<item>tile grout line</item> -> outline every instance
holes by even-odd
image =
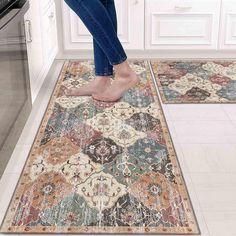
[[[200,201],[198,197],[196,189],[191,176],[191,172],[189,175],[189,177],[191,181],[193,191],[194,189],[194,194],[198,203],[199,208],[200,210],[201,216],[206,228],[209,235],[210,236],[214,236],[210,234],[210,230],[209,228],[204,214],[203,211]]]
[[[224,107],[224,105],[229,105],[227,104],[221,104],[221,107],[224,113],[228,118],[231,124],[236,128],[236,124],[232,123],[236,120],[232,120],[231,118],[226,111]]]
[[[191,174],[195,172],[193,172],[188,171],[190,172],[186,173],[188,176],[190,180],[191,188],[196,199],[196,200],[199,208],[200,209],[195,211],[199,211],[201,214],[200,218],[201,217],[206,227],[207,231],[209,235],[210,236],[211,236],[209,228],[207,224],[207,222],[205,218],[201,204],[199,198],[197,194],[196,188],[192,179],[192,178]],[[185,160],[186,156],[184,152],[183,153],[183,148],[182,144],[180,144],[180,148],[183,155],[183,159]],[[186,161],[185,162],[186,164]],[[188,169],[188,166],[187,167]],[[184,176],[184,173],[183,174]]]

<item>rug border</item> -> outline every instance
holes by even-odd
[[[57,231],[46,232],[43,232],[43,230],[34,232],[39,227],[35,227],[35,229],[23,232],[24,231],[8,231],[7,226],[5,220],[9,218],[10,215],[14,215],[16,212],[12,213],[9,208],[15,205],[13,203],[13,199],[15,196],[16,189],[17,191],[20,186],[20,182],[23,182],[24,177],[22,177],[23,172],[26,168],[26,166],[30,160],[30,154],[33,154],[32,149],[37,147],[36,140],[38,141],[39,136],[43,129],[47,126],[42,124],[49,120],[48,119],[52,111],[51,107],[54,105],[53,100],[56,94],[59,90],[61,85],[61,81],[64,77],[66,71],[71,61],[86,61],[92,59],[76,59],[72,60],[65,60],[62,66],[61,71],[55,85],[42,119],[28,155],[26,161],[22,170],[15,188],[1,224],[0,233],[17,233],[26,234],[30,233],[41,234],[55,234],[59,233],[83,234],[89,234],[93,233],[95,227],[91,227],[94,229],[92,231],[86,232],[86,228],[88,229],[88,227],[84,227],[85,229],[84,231],[80,230],[78,233],[78,227],[74,227],[76,229],[76,232],[72,232],[71,233],[73,227],[62,227],[57,227]],[[144,59],[140,60],[144,62],[148,78],[152,81],[153,86],[151,88],[153,92],[153,97],[156,97],[156,100],[162,113],[160,118],[162,119],[163,134],[166,138],[166,134],[167,136],[166,143],[171,146],[170,152],[174,152],[174,157],[175,165],[177,161],[177,167],[179,170],[180,174],[179,178],[181,178],[184,184],[182,185],[181,190],[182,192],[182,187],[185,192],[187,197],[187,201],[188,205],[191,209],[190,213],[192,217],[188,217],[188,219],[193,220],[196,232],[192,233],[186,233],[185,231],[176,233],[177,232],[170,232],[173,230],[164,228],[162,233],[160,227],[156,233],[153,229],[153,232],[143,232],[145,228],[142,228],[142,232],[138,233],[138,228],[140,231],[140,227],[137,227],[137,231],[134,233],[131,231],[136,227],[117,227],[118,231],[122,229],[126,229],[123,233],[123,230],[120,234],[153,234],[158,235],[162,234],[181,235],[181,233],[184,235],[200,235],[200,230],[196,216],[194,210],[187,187],[180,164],[176,153],[173,141],[171,137],[170,133],[160,101],[154,84],[153,77],[151,73],[151,69],[149,65],[148,60]],[[120,233],[111,233],[104,231],[103,232],[100,227],[96,234],[118,234]],[[138,61],[141,59],[132,59],[128,61]],[[61,228],[62,231],[58,231],[58,228]],[[163,132],[166,127],[167,132]],[[6,231],[3,232],[4,226]],[[72,229],[68,232],[68,228]],[[112,227],[113,230],[116,227]]]
[[[151,58],[153,59],[149,59],[151,69],[155,79],[157,83],[157,87],[159,92],[162,103],[167,104],[236,104],[236,101],[218,102],[214,102],[196,101],[190,102],[192,101],[171,101],[167,100],[167,99],[164,92],[163,91],[163,87],[160,83],[159,77],[158,76],[158,72],[155,71],[153,67],[153,63],[160,61],[181,61],[179,62],[188,61],[195,61],[199,62],[212,61],[232,61],[236,62],[236,58],[235,60],[231,59],[210,59],[194,59],[190,58],[186,59],[180,59],[176,58],[170,59],[159,59]]]

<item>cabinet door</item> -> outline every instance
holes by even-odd
[[[197,0],[199,1],[191,0],[173,0],[169,1],[163,0],[146,0],[146,40],[145,45],[146,49],[217,49],[219,21],[220,13],[220,0]]]
[[[117,17],[118,25],[118,36],[122,44],[125,49],[144,49],[144,4],[144,0],[117,0],[115,1]],[[92,36],[78,16],[70,9],[66,3],[62,0],[62,8],[63,26],[64,42],[64,46],[65,50],[78,49],[92,49]]]
[[[45,2],[44,5],[41,5],[42,25],[42,29],[43,47],[44,63],[48,63],[53,58],[54,58],[57,52],[58,47],[57,36],[56,17],[55,3],[54,2],[50,0],[46,6]],[[40,2],[43,3],[43,2],[44,1]]]
[[[220,49],[227,49],[232,50],[232,49],[236,50],[236,4],[235,0],[222,0],[222,11],[221,18],[220,35],[220,39],[219,37],[220,45],[219,43]]]
[[[43,58],[42,47],[41,26],[40,17],[38,9],[39,7],[39,1],[31,1],[30,4],[30,8],[24,18],[25,19],[25,23],[27,39],[27,48],[28,60],[30,77],[31,87],[31,91],[33,102],[36,95],[35,92],[40,74],[43,66]]]

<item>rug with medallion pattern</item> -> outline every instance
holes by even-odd
[[[133,69],[138,73],[141,80],[139,84],[127,91],[118,102],[103,102],[95,100],[90,96],[65,96],[65,89],[78,87],[90,81],[94,75],[94,65],[92,60],[73,60],[65,61],[36,136],[5,215],[1,228],[1,232],[8,233],[68,233],[91,234],[95,233],[116,234],[199,234],[199,229],[186,186],[164,115],[154,86],[148,61],[138,59],[129,61]]]
[[[160,94],[163,103],[236,103],[236,61],[230,60],[178,60],[159,60],[155,59],[150,61]]]

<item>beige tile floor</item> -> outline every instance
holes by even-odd
[[[201,231],[202,236],[236,236],[236,104],[163,104],[163,109],[175,148],[183,173],[195,212]],[[60,71],[63,61],[61,60],[56,60],[53,65],[39,94],[34,104],[32,112],[23,131],[1,180],[0,181],[0,223],[2,220],[25,162],[34,138],[36,134],[42,118]]]

